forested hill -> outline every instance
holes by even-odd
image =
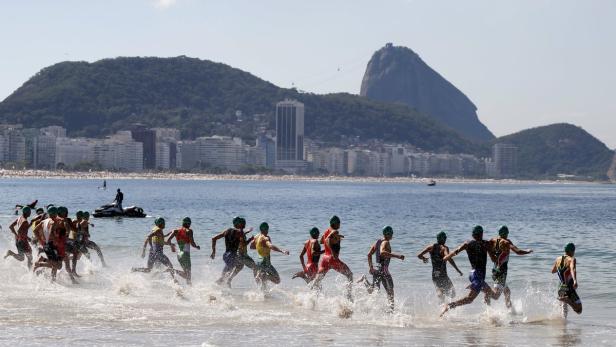
[[[223,64],[181,56],[173,58],[124,58],[106,59],[95,62],[62,62],[41,70],[0,104],[0,122],[22,123],[27,127],[40,127],[58,124],[67,128],[71,136],[100,137],[128,127],[135,122],[150,126],[179,128],[187,138],[214,134],[252,136],[254,126],[252,117],[246,117],[239,126],[235,110],[241,110],[244,115],[263,114],[273,128],[275,103],[288,97],[304,102],[306,106],[305,120],[306,136],[339,144],[343,137],[359,136],[360,140],[379,139],[391,142],[408,142],[427,150],[474,153],[482,150],[448,128],[406,106],[383,103],[348,94],[319,95],[300,93],[293,89],[283,89],[246,72]]]
[[[552,177],[558,174],[573,174],[583,177],[603,180],[607,179],[607,173],[615,153],[603,143],[581,128],[570,124],[560,123],[526,130],[500,138],[496,141],[514,144],[518,147],[518,161],[519,175],[523,177],[535,178],[540,177]]]

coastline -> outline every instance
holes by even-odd
[[[281,175],[265,175],[259,174],[251,175],[229,174],[185,173],[153,172],[127,173],[103,171],[90,171],[86,172],[37,170],[12,170],[0,169],[0,179],[9,178],[69,179],[101,180],[118,179],[128,180],[132,179],[155,180],[193,180],[216,181],[225,180],[248,181],[272,181],[335,182],[370,183],[422,183],[426,184],[433,179],[440,183],[448,183],[457,184],[461,183],[480,184],[606,184],[606,182],[561,180],[534,180],[500,179],[455,178],[395,177],[364,177],[330,176]]]

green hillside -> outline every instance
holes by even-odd
[[[80,62],[62,62],[46,68],[39,72],[0,104],[0,122],[17,122],[29,127],[60,125],[67,128],[71,136],[100,137],[128,127],[135,122],[151,126],[180,128],[186,138],[215,134],[253,137],[255,124],[252,117],[245,117],[240,123],[236,117],[236,110],[241,110],[245,115],[264,114],[270,128],[274,128],[274,115],[275,103],[286,98],[298,99],[306,104],[305,122],[307,137],[335,144],[358,135],[360,140],[379,139],[391,142],[408,142],[427,150],[474,153],[481,149],[451,130],[405,106],[387,104],[348,94],[317,95],[300,93],[292,89],[283,89],[243,71],[218,63],[186,57],[170,58],[121,58],[100,60],[94,63]]]
[[[614,153],[601,142],[583,129],[574,125],[561,123],[526,130],[500,138],[496,142],[506,142],[518,146],[518,160],[519,176],[532,178],[543,177],[553,177],[560,173],[565,174],[572,174],[586,178],[590,178],[603,180],[607,179],[607,175]]]

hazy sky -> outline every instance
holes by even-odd
[[[477,105],[480,119],[498,136],[537,126],[560,122],[569,122],[583,127],[612,148],[616,145],[616,1],[544,1],[540,0],[510,1],[319,0],[304,1],[284,0],[220,0],[26,1],[0,1],[0,101],[43,67],[65,60],[95,61],[102,58],[121,56],[172,56],[183,55],[222,62],[250,72],[277,85],[319,93],[344,91],[357,94],[366,65],[373,52],[388,42],[412,48],[431,66],[465,93]]]

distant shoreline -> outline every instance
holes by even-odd
[[[510,184],[604,184],[604,182],[588,181],[554,180],[527,180],[505,179],[483,179],[461,178],[424,178],[402,177],[359,177],[337,176],[313,176],[291,175],[263,175],[259,174],[251,175],[229,174],[185,173],[158,173],[154,172],[126,173],[102,171],[83,172],[36,170],[10,170],[0,169],[0,178],[30,178],[53,179],[75,179],[98,180],[127,179],[177,180],[207,180],[212,181],[227,180],[250,181],[280,181],[335,182],[380,183],[422,183],[426,184],[433,179],[439,183]]]

